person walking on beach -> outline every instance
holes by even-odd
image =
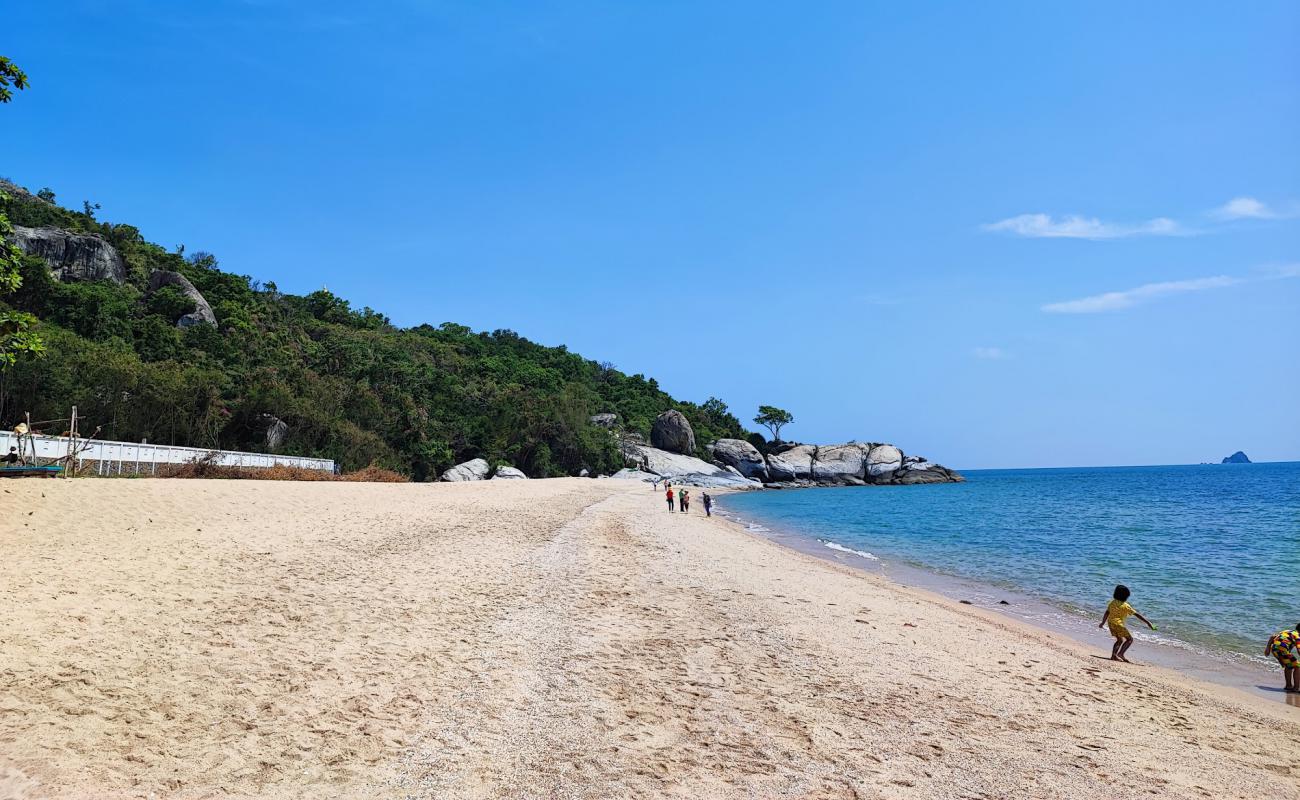
[[[1284,630],[1270,637],[1265,649],[1265,656],[1270,655],[1276,658],[1283,669],[1284,675],[1285,691],[1289,693],[1300,693],[1300,661],[1297,657],[1300,653],[1300,622],[1296,622],[1294,629]]]
[[[712,498],[706,491],[702,496],[705,512],[706,510],[706,517],[711,517]]]
[[[683,513],[688,513],[689,507],[689,491],[683,488],[680,492],[679,503],[680,511]]]
[[[674,493],[671,484],[667,485],[666,494],[668,509],[671,513],[674,509]]]
[[[1111,660],[1129,663],[1125,655],[1132,643],[1133,637],[1124,623],[1128,616],[1135,616],[1154,631],[1156,627],[1132,607],[1127,601],[1131,593],[1126,585],[1117,585],[1113,593],[1113,599],[1108,605],[1102,620],[1098,627],[1106,626],[1116,641],[1112,649]]]

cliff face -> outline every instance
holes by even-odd
[[[117,284],[124,283],[127,276],[125,263],[112,245],[97,236],[76,234],[55,227],[36,227],[14,226],[13,241],[27,254],[44,258],[55,276],[62,281],[82,281],[107,280]]]

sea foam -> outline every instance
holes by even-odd
[[[866,551],[849,548],[836,542],[825,540],[819,540],[827,548],[841,552],[852,554],[873,561],[879,561],[878,557],[871,553]]]

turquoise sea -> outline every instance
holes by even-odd
[[[914,566],[1035,597],[1071,615],[1099,617],[1117,582],[1132,588],[1131,604],[1155,622],[1163,635],[1212,653],[1237,655],[1256,661],[1269,634],[1300,621],[1300,462],[1260,464],[964,471],[967,483],[926,486],[832,488],[744,493],[720,498],[719,507],[727,513],[833,551],[855,551],[864,559]]]

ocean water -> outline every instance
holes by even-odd
[[[719,507],[733,515],[838,552],[851,552],[884,564],[895,562],[1007,589],[1047,602],[1066,614],[1099,619],[1116,583],[1128,584],[1133,593],[1129,602],[1156,624],[1161,634],[1207,652],[1259,661],[1267,636],[1300,620],[1300,462],[1262,464],[964,471],[967,483],[902,487],[852,487],[742,493],[720,498]],[[1131,619],[1131,630],[1146,630],[1140,622]]]

